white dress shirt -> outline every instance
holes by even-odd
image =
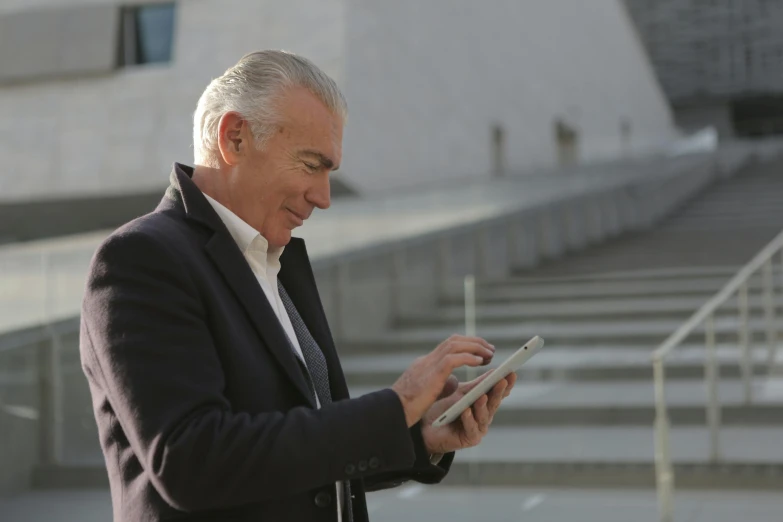
[[[280,259],[285,247],[270,248],[267,240],[256,230],[223,205],[208,195],[204,194],[232,236],[250,267],[302,363],[306,365],[298,339],[284,305],[279,294],[277,277],[281,268]],[[342,522],[343,487],[341,482],[336,482],[336,489],[338,522]],[[317,407],[320,408],[320,402],[316,394]]]

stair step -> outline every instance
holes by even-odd
[[[600,462],[629,464],[654,462],[654,431],[651,426],[645,427],[571,427],[567,429],[523,426],[519,427],[493,426],[483,440],[481,445],[461,452],[461,461],[468,462],[476,461],[533,463],[538,462],[558,462],[563,463]],[[783,465],[783,447],[780,443],[780,428],[776,426],[770,427],[750,427],[728,426],[720,429],[720,448],[723,461],[727,464],[770,464]],[[675,427],[670,430],[670,438],[672,461],[679,463],[710,464],[709,430],[705,427]]]
[[[593,381],[597,382],[630,381],[652,379],[651,351],[637,346],[625,346],[617,349],[582,350],[571,348],[559,348],[545,349],[530,360],[517,372],[521,382],[556,381]],[[341,356],[342,367],[350,386],[362,386],[379,387],[391,385],[420,354],[406,353],[370,354]],[[667,380],[698,380],[704,378],[706,354],[703,346],[683,345],[667,357],[665,369]],[[721,378],[737,379],[741,376],[739,348],[732,345],[719,345],[716,349],[716,358]],[[767,350],[757,349],[752,352],[753,375],[764,375],[769,371],[766,364]],[[493,362],[484,369],[494,368],[509,356],[513,351],[498,349]],[[777,356],[778,365],[783,364],[783,349]]]
[[[637,320],[621,321],[565,321],[561,322],[529,321],[506,324],[478,324],[478,335],[486,339],[500,349],[515,349],[535,334],[543,337],[547,345],[554,348],[573,347],[582,350],[601,348],[620,348],[631,345],[655,349],[673,332],[682,325],[684,321],[668,320]],[[345,354],[403,352],[427,353],[452,335],[465,333],[463,325],[452,327],[423,327],[389,331],[380,336],[356,336],[340,343],[340,351]],[[715,321],[715,336],[718,343],[736,343],[738,338],[738,320],[734,317],[718,317]],[[765,320],[751,320],[749,324],[751,338],[755,346],[766,346]],[[683,341],[689,345],[704,342],[705,335],[703,326],[699,326]],[[783,330],[783,322],[776,321],[777,332]]]
[[[669,296],[676,298],[698,296],[703,298],[703,302],[718,292],[731,279],[727,277],[719,277],[699,278],[695,277],[688,279],[671,280],[663,279],[656,279],[636,281],[593,281],[529,285],[515,284],[513,279],[503,282],[481,284],[477,286],[476,294],[478,302],[495,302],[538,303],[558,300],[567,301],[579,301],[588,298],[627,297],[652,297]],[[464,291],[459,284],[443,291],[442,302],[446,304],[462,303],[464,299]],[[749,283],[749,290],[757,294],[762,289],[760,277],[756,277]]]
[[[582,461],[565,463],[559,462],[537,462],[477,461],[470,464],[456,459],[442,485],[449,486],[515,487],[599,489],[652,489],[656,488],[655,465],[650,462],[632,462]],[[673,467],[677,490],[714,490],[779,491],[783,486],[783,464],[741,463],[718,464],[700,463],[675,463]]]
[[[459,452],[446,483],[456,485],[478,481],[487,486],[517,486],[535,484],[539,486],[565,485],[578,486],[590,484],[605,487],[654,487],[654,450],[653,431],[651,427],[572,427],[568,428],[510,427],[493,426],[479,446]],[[780,427],[740,427],[731,426],[720,429],[722,460],[718,464],[710,462],[708,429],[693,427],[673,427],[670,433],[671,447],[678,489],[728,488],[733,489],[762,489],[783,487],[783,447],[780,443]],[[33,477],[34,487],[44,489],[83,488],[105,488],[109,484],[104,467],[96,464],[37,467]]]
[[[655,416],[654,391],[651,382],[630,381],[603,383],[578,383],[563,381],[533,382],[520,380],[496,414],[494,424],[520,426],[652,426]],[[719,396],[723,424],[728,425],[775,425],[783,427],[783,380],[755,379],[752,383],[753,402],[745,405],[742,381],[723,381],[719,383]],[[706,425],[706,411],[707,397],[704,379],[686,381],[673,381],[665,386],[670,421],[675,425]],[[382,387],[351,387],[351,396],[360,396]],[[463,381],[468,379],[463,372],[458,372]]]
[[[572,320],[604,320],[608,317],[630,319],[677,320],[684,322],[707,301],[700,297],[652,297],[642,298],[600,298],[588,300],[554,302],[550,301],[514,303],[481,303],[476,305],[476,317],[479,324],[510,322],[518,323],[534,319],[554,322]],[[464,324],[465,313],[464,304],[452,304],[434,309],[412,310],[400,314],[396,320],[396,326],[402,329],[413,327]],[[739,316],[739,306],[736,299],[731,299],[717,311],[717,317]],[[749,314],[759,316],[763,315],[763,299],[759,296],[753,296],[749,301]],[[783,308],[783,298],[775,299],[776,310]]]
[[[680,266],[598,273],[594,274],[574,274],[550,277],[546,276],[539,277],[534,273],[517,273],[509,278],[521,284],[531,285],[538,284],[561,283],[592,281],[624,281],[631,280],[635,281],[652,279],[657,280],[663,278],[676,280],[683,279],[691,279],[695,277],[730,279],[742,266],[718,266],[702,267]],[[506,281],[505,278],[498,282]],[[483,280],[478,281],[483,284]]]

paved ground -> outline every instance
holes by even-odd
[[[494,426],[483,440],[481,445],[463,452],[462,460],[470,460],[511,463],[516,462],[596,462],[607,463],[652,462],[654,457],[654,430],[650,427],[587,427],[577,426],[566,428],[516,427]],[[780,442],[781,427],[733,427],[722,427],[720,432],[722,453],[726,462],[759,463],[783,463],[783,446]],[[673,461],[679,463],[706,463],[709,459],[709,431],[703,427],[673,427],[670,432],[671,453]]]
[[[571,490],[540,490],[509,488],[495,488],[479,489],[410,485],[386,492],[371,493],[369,507],[372,522],[517,522],[659,522],[655,493],[651,491]],[[0,521],[9,522],[111,522],[111,507],[108,490],[72,492],[31,492],[13,499],[0,499]],[[677,494],[675,500],[675,521],[682,522],[779,522],[783,516],[783,497],[777,492],[700,492]]]

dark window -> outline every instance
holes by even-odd
[[[121,14],[121,23],[119,53],[119,65],[123,66],[171,62],[174,29],[175,3],[163,3],[146,5],[123,7]]]

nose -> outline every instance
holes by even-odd
[[[320,209],[328,209],[331,204],[331,190],[329,176],[328,172],[318,176],[314,184],[306,194],[306,198],[310,204]]]

